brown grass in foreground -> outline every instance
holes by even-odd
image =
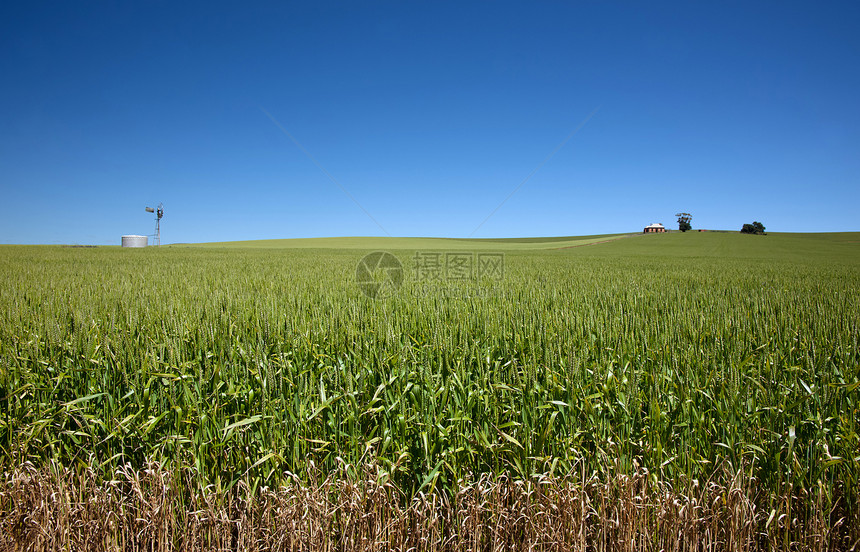
[[[807,508],[804,515],[794,513],[811,498],[803,493],[787,493],[771,510],[756,505],[768,497],[756,496],[755,480],[726,471],[721,483],[692,483],[682,492],[654,480],[645,469],[606,480],[581,475],[561,478],[538,478],[525,482],[485,477],[461,485],[452,498],[435,492],[406,501],[394,486],[377,480],[371,467],[359,481],[337,472],[319,484],[293,484],[276,490],[264,488],[254,492],[241,481],[226,493],[205,492],[188,499],[189,480],[154,465],[139,471],[128,468],[118,471],[112,481],[102,483],[88,470],[78,475],[56,466],[42,469],[26,464],[5,474],[0,485],[0,549],[7,551],[79,550],[168,551],[224,550],[365,551],[638,550],[852,550],[860,547],[860,514]]]

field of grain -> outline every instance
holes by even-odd
[[[390,297],[369,299],[355,285],[356,266],[366,251],[352,244],[178,246],[143,249],[6,246],[0,248],[0,540],[3,549],[275,549],[306,550],[699,549],[850,549],[860,536],[860,235],[693,233],[598,239],[552,241],[462,241],[451,251],[504,252],[504,277],[453,281],[429,287],[411,272],[413,254],[446,244],[376,239],[371,248],[389,250],[404,263],[404,285]]]

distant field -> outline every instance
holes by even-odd
[[[674,256],[778,259],[789,260],[809,257],[852,262],[860,246],[860,233],[771,233],[766,236],[743,235],[738,232],[693,232],[686,233],[646,234],[636,233],[557,237],[478,239],[430,238],[348,237],[218,242],[195,244],[178,244],[170,247],[262,249],[319,249],[370,250],[507,251],[544,251],[576,249],[581,246],[600,245],[569,253],[577,255],[618,256]]]
[[[588,254],[601,255],[687,257],[716,257],[726,259],[770,259],[788,262],[802,262],[817,259],[827,263],[855,263],[860,253],[860,233],[855,232],[841,233],[770,233],[765,236],[745,235],[738,232],[689,232],[661,234],[640,235],[640,239],[629,241],[625,240],[592,250]]]
[[[181,244],[174,247],[189,246],[219,248],[313,249],[378,249],[393,250],[402,249],[467,250],[479,248],[498,250],[522,250],[545,249],[583,245],[626,237],[634,234],[609,234],[605,235],[535,238],[465,239],[448,238],[394,237],[343,237],[219,242],[195,244]]]
[[[429,238],[336,238],[188,245],[140,249],[0,245],[0,549],[80,548],[95,542],[130,551],[166,539],[188,549],[220,548],[495,550],[559,543],[558,549],[628,550],[633,549],[757,549],[849,549],[860,533],[860,233],[750,235],[695,232],[503,240],[456,240]],[[390,250],[403,266],[402,281],[388,296],[370,299],[355,282],[361,257],[373,250]],[[476,261],[478,252],[503,252],[503,270],[490,276],[417,265],[422,258]]]

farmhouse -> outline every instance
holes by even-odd
[[[643,233],[665,233],[666,231],[665,227],[659,223],[652,223],[644,228]]]

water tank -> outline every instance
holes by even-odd
[[[126,247],[141,248],[147,246],[147,236],[139,235],[123,235],[122,238],[122,247]]]

